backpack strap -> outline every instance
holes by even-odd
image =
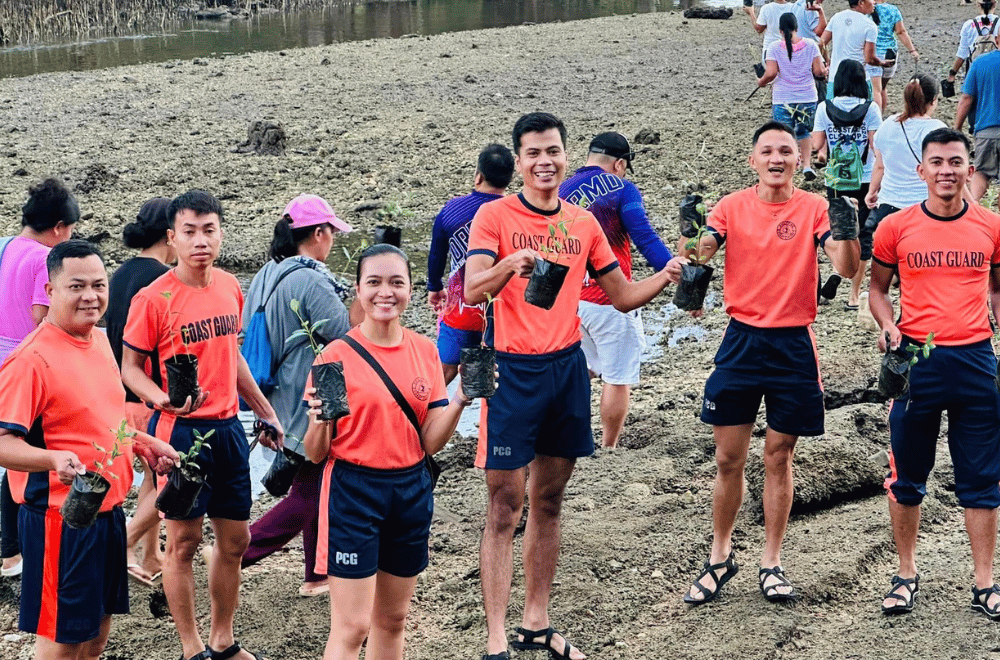
[[[288,269],[278,276],[268,295],[262,299],[257,311],[262,311],[276,291],[281,281],[293,272],[309,267],[303,264],[298,264]]]
[[[833,103],[831,99],[826,102],[827,114],[835,125],[839,127],[859,127],[863,125],[872,101],[867,101],[857,106],[850,111],[844,111]]]
[[[919,165],[922,162],[914,150],[906,132],[905,125],[905,121],[899,121],[904,137],[904,141],[905,141],[911,153],[916,160]]]

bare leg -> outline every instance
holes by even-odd
[[[509,601],[513,571],[513,533],[522,513],[527,469],[522,468],[515,470],[486,470],[486,480],[488,492],[487,518],[480,550],[481,583],[488,629],[487,654],[497,654],[507,649],[505,625],[506,613]]]
[[[858,303],[860,292],[865,276],[867,268],[867,261],[860,261],[858,270],[851,279],[852,285],[848,303],[851,305],[858,305]]]
[[[713,541],[710,559],[711,564],[724,563],[732,550],[731,540],[737,514],[742,503],[744,488],[744,472],[753,424],[732,426],[713,426],[716,446],[717,475],[715,479],[713,499]],[[692,585],[689,592],[691,598],[701,600],[705,596]],[[707,588],[711,589],[715,584],[709,576],[705,576],[700,582]]]
[[[408,609],[417,583],[417,577],[403,578],[379,571],[376,578],[375,598],[368,643],[365,656],[366,660],[402,660],[403,656],[405,627]]]
[[[872,99],[879,107],[880,111],[884,112],[885,108],[885,96],[883,92],[882,81],[882,76],[874,76],[870,78],[872,89]]]
[[[541,630],[549,627],[550,623],[547,610],[560,548],[560,512],[566,485],[573,471],[576,460],[537,455],[531,466],[528,479],[529,511],[523,544],[523,560],[525,576],[525,604],[521,627],[531,630]],[[560,635],[554,635],[551,642],[553,648],[562,653],[564,641]],[[587,656],[574,648],[569,656],[574,660],[581,660]]]
[[[144,478],[138,494],[136,513],[127,526],[127,555],[129,564],[140,564],[147,579],[162,571],[163,554],[160,548],[159,530],[160,526],[159,514],[155,507],[156,492],[154,485],[155,476],[142,460]],[[137,546],[141,543],[143,547],[143,558],[140,563],[137,558]]]
[[[184,521],[166,520],[167,541],[163,571],[163,585],[169,608],[182,644],[182,653],[185,659],[206,650],[197,628],[195,617],[195,586],[192,565],[193,559],[202,540],[202,518]]]
[[[913,579],[917,574],[917,569],[915,561],[915,553],[920,517],[920,506],[911,506],[903,505],[890,499],[889,508],[893,531],[893,535],[899,559],[898,575],[905,579]],[[883,602],[883,607],[890,607],[901,604],[896,599],[886,598]],[[904,597],[908,596],[908,590],[901,585],[892,591]]]
[[[629,404],[630,386],[626,385],[616,385],[603,383],[600,407],[602,426],[602,447],[616,447],[627,416]]]
[[[458,365],[443,364],[443,372],[446,384],[450,384],[454,380],[458,373]]]
[[[97,637],[87,642],[75,644],[61,644],[40,636],[36,637],[34,660],[98,660],[106,645],[110,630],[111,616],[106,616],[102,621],[99,632]]]
[[[971,546],[974,565],[976,588],[981,589],[988,588],[994,584],[993,567],[997,529],[997,509],[965,509],[965,520]],[[994,607],[1000,598],[996,593],[990,595],[987,603],[987,607]]]
[[[807,136],[805,139],[799,140],[798,144],[800,152],[800,159],[803,170],[812,169],[812,148],[811,137]]]
[[[103,618],[99,632],[97,637],[81,645],[78,656],[79,660],[98,660],[105,649],[110,632],[111,626],[111,616],[109,615]]]
[[[211,629],[209,639],[209,646],[216,651],[224,650],[234,644],[234,633],[233,628],[241,578],[241,560],[250,540],[249,525],[247,521],[237,521],[219,518],[214,518],[211,522],[216,538],[209,567],[209,588],[211,599]],[[245,649],[234,657],[240,660],[253,660],[253,656]]]
[[[771,568],[781,565],[780,551],[783,540],[786,531],[793,498],[793,484],[792,461],[797,436],[779,433],[768,426],[764,450],[764,458],[765,474],[763,500],[765,523],[765,545],[761,563],[761,568]],[[776,587],[776,593],[785,594],[792,592],[792,587],[785,585]],[[764,582],[765,587],[778,583],[777,578],[769,577]]]
[[[371,625],[377,578],[373,576],[361,579],[348,579],[331,576],[328,579],[330,586],[331,628],[322,660],[357,660],[363,643],[368,634]]]

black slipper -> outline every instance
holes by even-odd
[[[574,648],[565,636],[551,627],[540,630],[530,630],[519,627],[515,627],[515,632],[522,637],[520,640],[515,638],[511,642],[511,646],[520,651],[527,650],[547,650],[553,658],[569,660],[572,649]],[[557,652],[551,645],[552,638],[556,634],[562,635],[564,642],[564,647],[561,653]],[[528,640],[534,640],[544,635],[544,642],[530,641]]]
[[[765,599],[769,602],[775,603],[790,602],[798,599],[798,594],[796,593],[792,584],[784,575],[783,569],[780,565],[770,568],[759,568],[759,583],[760,589]],[[765,587],[765,583],[768,577],[773,577],[779,581]],[[787,593],[782,593],[777,590],[784,586],[790,587],[791,591]]]
[[[912,612],[917,595],[919,592],[919,576],[909,579],[905,579],[896,574],[891,581],[892,587],[888,593],[884,596],[883,600],[891,598],[899,602],[889,607],[882,605],[882,612],[887,615],[902,614]],[[905,593],[897,593],[898,586],[904,586]]]
[[[974,611],[981,612],[994,621],[1000,620],[1000,603],[996,606],[992,608],[988,607],[989,596],[996,592],[1000,596],[1000,586],[994,584],[990,587],[982,589],[977,589],[974,585],[972,588],[973,597],[971,606]]]
[[[691,597],[690,593],[684,594],[683,601],[688,604],[697,605],[709,602],[717,597],[722,587],[739,572],[739,567],[735,560],[734,552],[730,552],[726,560],[717,564],[711,564],[707,560],[702,571],[697,577],[693,584],[703,595],[702,599],[696,599]],[[711,577],[715,583],[714,587],[710,589],[704,586],[700,582],[706,575]],[[726,572],[717,577],[715,571],[724,568]]]
[[[210,648],[208,650],[211,654],[212,660],[228,660],[240,652],[243,648],[239,642],[233,642],[235,643],[223,651],[215,651]],[[256,660],[263,660],[262,656],[247,649],[247,652],[251,654]]]

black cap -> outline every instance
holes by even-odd
[[[635,155],[631,148],[629,142],[623,134],[616,132],[605,132],[594,137],[590,144],[589,149],[590,153],[598,153],[626,160],[628,170],[633,172],[632,161]]]

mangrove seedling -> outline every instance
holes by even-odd
[[[94,461],[94,468],[93,473],[99,476],[110,476],[111,478],[118,479],[116,474],[107,472],[115,460],[124,454],[123,449],[133,443],[136,432],[127,427],[127,422],[124,418],[117,429],[110,429],[111,433],[115,434],[115,438],[110,449],[103,448],[95,442],[92,444],[94,448],[102,453],[101,459]]]
[[[300,322],[301,328],[290,335],[286,340],[286,344],[296,339],[303,337],[307,337],[311,348],[315,356],[319,356],[322,353],[323,347],[316,339],[318,329],[326,323],[328,319],[319,320],[314,323],[304,318],[300,313],[301,305],[299,299],[292,299],[288,304]]]
[[[212,448],[207,442],[209,437],[214,434],[214,428],[203,435],[199,430],[193,428],[193,434],[195,439],[188,451],[184,453],[179,453],[180,461],[179,467],[182,471],[189,470],[192,465],[200,469],[196,461],[198,455],[203,447]]]

